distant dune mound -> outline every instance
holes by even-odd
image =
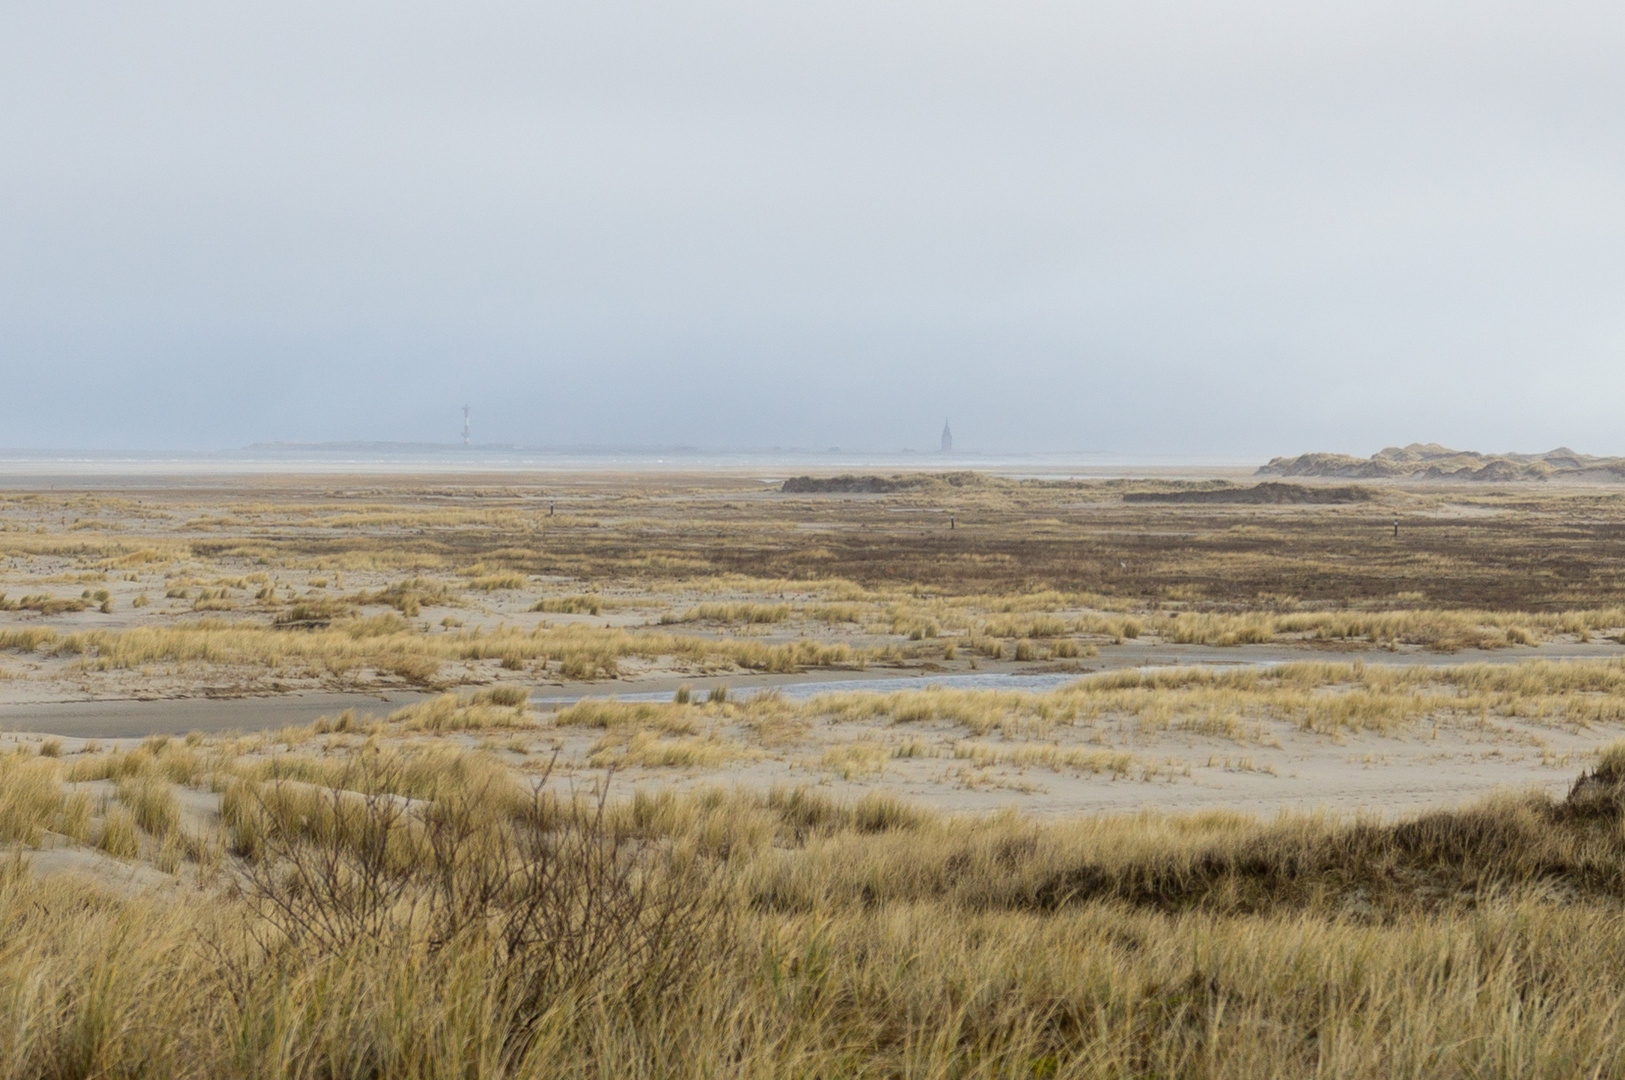
[[[787,493],[883,493],[924,489],[941,486],[962,487],[973,486],[987,482],[987,478],[975,472],[954,472],[952,473],[895,475],[889,477],[848,474],[830,477],[799,476],[785,480],[780,489]]]
[[[1256,471],[1259,476],[1342,478],[1387,478],[1495,482],[1564,479],[1625,480],[1625,458],[1583,455],[1564,446],[1541,454],[1490,454],[1455,450],[1433,443],[1387,448],[1367,458],[1325,453],[1311,453],[1293,457],[1277,457]]]
[[[1248,488],[1225,487],[1204,489],[1129,493],[1124,496],[1124,502],[1265,504],[1333,504],[1363,502],[1374,498],[1374,491],[1357,485],[1337,487],[1318,487],[1276,482],[1264,482]]]

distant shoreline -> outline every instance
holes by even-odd
[[[1258,458],[1118,454],[1103,452],[1000,454],[918,452],[830,453],[788,451],[636,450],[511,450],[480,447],[448,447],[423,451],[281,445],[221,451],[138,451],[0,450],[0,483],[48,479],[209,477],[290,474],[341,475],[639,473],[741,473],[776,482],[802,472],[930,472],[971,470],[1009,477],[1100,479],[1144,477],[1179,478],[1240,478],[1250,476],[1261,463]]]

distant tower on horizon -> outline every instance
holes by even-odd
[[[464,418],[463,432],[462,433],[463,445],[466,447],[470,445],[471,428],[470,423],[470,410],[469,406],[465,404],[463,408]]]
[[[948,453],[952,451],[953,447],[953,439],[951,430],[946,419],[941,437],[940,450],[943,453]]]

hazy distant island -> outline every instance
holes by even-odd
[[[1502,453],[1494,454],[1455,450],[1434,443],[1413,445],[1386,448],[1368,458],[1332,453],[1309,453],[1293,457],[1276,457],[1255,472],[1261,476],[1304,477],[1430,479],[1464,481],[1506,481],[1563,479],[1625,481],[1625,458],[1584,455],[1564,446],[1539,454]]]
[[[702,452],[700,447],[689,445],[646,445],[588,444],[566,445],[520,445],[508,443],[472,443],[357,440],[351,441],[300,442],[294,441],[260,441],[243,448],[245,452],[283,454],[320,454],[335,453],[380,455],[468,453],[577,454],[615,454],[638,453],[684,454]]]

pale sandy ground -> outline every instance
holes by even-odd
[[[159,888],[182,886],[187,880],[195,878],[196,869],[185,865],[178,876],[166,873],[146,861],[119,859],[56,834],[44,833],[38,846],[30,849],[8,848],[19,854],[37,877],[76,877],[93,881],[106,888],[132,893]],[[175,790],[180,806],[182,827],[199,836],[214,836],[221,827],[220,807],[221,795],[177,786]],[[86,793],[100,804],[96,810],[102,813],[117,787],[109,780],[65,784],[69,794]],[[154,855],[152,838],[146,836],[142,841],[147,859]]]
[[[1581,729],[1496,718],[1433,724],[1425,719],[1391,736],[1369,733],[1334,736],[1303,731],[1288,721],[1261,721],[1241,740],[1180,733],[1148,736],[1130,721],[1088,729],[1056,728],[1031,745],[990,735],[976,742],[1003,748],[1054,743],[1070,748],[1128,753],[1133,761],[1122,775],[1033,766],[979,765],[954,753],[969,733],[949,723],[838,723],[818,718],[774,740],[735,726],[719,733],[760,756],[716,768],[627,769],[612,778],[614,793],[667,788],[809,786],[842,799],[882,792],[947,812],[990,813],[1010,808],[1044,819],[1124,813],[1225,811],[1269,817],[1284,811],[1395,818],[1429,808],[1459,805],[1502,792],[1538,789],[1560,797],[1602,744],[1625,736],[1625,726]],[[99,749],[133,748],[158,714],[130,710],[163,710],[160,727],[256,726],[262,721],[313,718],[356,703],[353,695],[304,695],[224,701],[102,702],[58,706],[79,711],[78,730],[100,732]],[[556,750],[555,785],[591,789],[606,775],[584,763],[601,730],[554,726],[545,711],[539,731],[449,736],[446,741],[494,752],[533,777]],[[142,861],[122,861],[61,838],[46,837],[41,849],[25,854],[36,875],[81,876],[125,892],[185,884],[187,871],[175,878]],[[844,746],[896,747],[911,744],[917,756],[887,758],[879,772],[845,775],[825,755]],[[197,835],[213,835],[219,826],[219,794],[180,788],[184,824]],[[13,733],[0,736],[0,754],[20,744],[33,752],[46,735]],[[111,798],[115,785],[102,781],[71,785],[99,799]],[[62,736],[58,750],[70,761],[91,740]],[[383,713],[408,701],[373,698],[357,712]]]
[[[1124,776],[1002,765],[980,767],[952,756],[952,743],[965,734],[946,726],[829,724],[817,727],[806,740],[771,750],[768,757],[712,769],[631,769],[618,774],[613,784],[624,794],[640,788],[812,786],[847,799],[881,791],[946,811],[987,812],[1007,808],[1049,817],[1150,810],[1184,812],[1220,809],[1267,816],[1285,810],[1393,816],[1431,807],[1457,805],[1498,792],[1536,788],[1561,796],[1600,745],[1625,735],[1625,730],[1602,728],[1576,733],[1531,725],[1427,729],[1396,738],[1364,733],[1340,739],[1300,732],[1289,724],[1266,725],[1266,745],[1247,746],[1220,739],[1182,737],[1112,743],[1155,769],[1144,778],[1139,764]],[[892,743],[919,740],[940,757],[892,758],[881,773],[848,777],[820,764],[823,752],[845,743]],[[565,760],[581,760],[599,732],[558,731],[556,740]],[[561,764],[556,783],[588,786],[603,776],[600,770]],[[212,815],[214,795],[190,793],[212,802],[188,810]],[[25,734],[4,739],[31,742]]]
[[[1157,809],[1188,811],[1218,808],[1266,814],[1283,809],[1392,814],[1471,800],[1496,790],[1534,786],[1561,792],[1583,766],[1590,751],[1625,732],[1594,730],[1575,733],[1552,728],[1418,731],[1396,738],[1357,734],[1339,742],[1282,724],[1257,746],[1179,736],[1146,743],[1129,736],[1109,740],[1109,748],[1133,753],[1138,763],[1128,778],[1004,766],[977,767],[953,756],[952,744],[964,731],[823,725],[798,744],[765,748],[766,758],[716,770],[632,770],[618,779],[619,786],[816,784],[847,796],[880,789],[947,810],[985,811],[1010,806],[1050,816]],[[48,736],[112,741],[158,734],[252,732],[301,725],[348,709],[381,716],[425,697],[419,690],[375,686],[351,693],[320,686],[266,686],[263,675],[187,671],[79,674],[70,660],[4,659],[14,677],[0,680],[0,729],[28,741]],[[1437,665],[1625,657],[1625,646],[1604,640],[1441,654],[1418,649],[1334,648],[1286,645],[1203,647],[1139,640],[1100,645],[1099,656],[1056,664],[958,660],[916,663],[910,667],[779,675],[720,672],[707,675],[633,662],[628,678],[596,682],[530,681],[535,697],[564,701],[587,695],[670,694],[683,683],[701,695],[723,683],[736,692],[800,682],[834,683],[904,677],[926,686],[946,676],[981,673],[1066,674],[1146,666],[1264,664],[1306,660],[1393,665]],[[64,629],[135,625],[166,609],[158,579],[108,583],[116,596],[115,614],[69,613],[48,620]],[[819,764],[829,747],[852,741],[888,744],[919,739],[934,756],[892,759],[879,775],[845,777]],[[472,607],[446,609],[470,625],[527,624],[543,618],[523,610],[529,598],[496,595]],[[597,617],[550,614],[547,621],[636,626],[658,619],[658,609],[642,607]],[[581,761],[597,734],[562,732],[556,736],[570,757]],[[381,587],[388,575],[346,575],[346,588]],[[129,602],[140,590],[155,598],[152,609],[132,609]],[[699,598],[672,595],[664,604],[678,611]],[[830,636],[864,643],[859,632],[825,629]],[[470,671],[475,683],[506,673]],[[435,626],[442,612],[425,610],[423,622]],[[684,633],[723,633],[689,624]],[[32,617],[13,614],[6,622],[27,623]],[[82,857],[61,851],[58,860]]]
[[[1390,816],[1425,808],[1460,804],[1500,791],[1536,788],[1563,794],[1599,746],[1625,736],[1625,728],[1596,728],[1578,733],[1540,725],[1493,722],[1483,727],[1423,727],[1397,738],[1363,733],[1338,738],[1302,732],[1290,723],[1263,724],[1262,743],[1245,745],[1224,739],[1179,735],[1151,740],[1109,738],[1104,749],[1128,751],[1140,761],[1126,777],[1006,765],[983,767],[953,756],[952,744],[967,734],[949,726],[828,724],[817,727],[806,742],[785,748],[770,759],[711,770],[628,770],[617,781],[625,787],[813,785],[848,798],[879,790],[943,810],[984,812],[1010,807],[1046,817],[1153,810],[1183,812],[1222,809],[1266,816],[1285,810]],[[824,752],[843,743],[895,743],[917,740],[941,757],[892,758],[878,775],[845,778],[819,763]],[[561,740],[567,751],[583,752],[593,736],[571,735]],[[1079,733],[1063,745],[1087,746]],[[991,738],[977,741],[1006,746],[1020,745]]]
[[[1566,727],[1493,718],[1436,725],[1425,719],[1393,736],[1363,733],[1332,736],[1302,731],[1288,721],[1262,721],[1244,741],[1179,733],[1151,737],[1129,723],[1088,730],[1058,728],[1031,744],[990,736],[976,741],[1001,748],[1058,743],[1061,747],[1129,753],[1134,763],[1121,775],[1036,766],[978,765],[954,752],[969,732],[949,724],[837,723],[815,719],[804,731],[768,741],[740,728],[720,733],[761,756],[714,768],[629,769],[616,776],[617,789],[743,785],[756,788],[809,784],[847,798],[879,790],[943,810],[983,812],[1012,807],[1040,816],[1223,809],[1267,816],[1282,810],[1393,815],[1470,801],[1497,791],[1537,788],[1561,795],[1602,744],[1625,736],[1625,729]],[[361,715],[381,715],[422,698],[414,694],[359,695],[328,693],[217,700],[67,702],[0,706],[1,745],[65,735],[63,753],[74,754],[89,737],[107,746],[159,732],[261,730],[303,723],[352,707]],[[517,766],[535,768],[553,748],[559,750],[563,783],[592,784],[603,774],[583,763],[602,731],[553,727],[544,711],[544,728],[524,741],[529,754],[498,750]],[[1088,663],[1092,667],[1208,660],[1216,653],[1233,663],[1305,658],[1302,649],[1208,649],[1140,644]],[[1506,662],[1533,657],[1620,656],[1625,650],[1611,644],[1494,651],[1483,655],[1369,652],[1359,654],[1368,664]],[[879,773],[843,773],[824,756],[845,745],[894,747],[914,743],[915,757],[891,757]],[[576,686],[592,694],[650,688],[651,681]],[[784,678],[731,679],[734,688],[785,682]],[[458,737],[470,747],[481,744],[480,736]],[[828,681],[827,671],[799,678]],[[854,678],[896,673],[870,671]]]
[[[1111,744],[1157,769],[1144,779],[1138,766],[1124,777],[1007,766],[980,767],[953,757],[951,745],[965,734],[948,726],[829,724],[816,727],[805,740],[773,749],[765,759],[713,769],[633,769],[617,774],[612,783],[620,794],[663,788],[809,786],[843,799],[880,791],[944,811],[982,813],[1012,808],[1039,817],[1056,818],[1105,813],[1230,811],[1267,817],[1286,810],[1391,818],[1433,807],[1458,805],[1500,792],[1540,789],[1559,797],[1586,766],[1593,750],[1625,732],[1604,727],[1577,733],[1535,725],[1505,724],[1420,729],[1405,736],[1354,735],[1339,739],[1303,732],[1283,723],[1265,726],[1262,745],[1245,746],[1223,739],[1181,737]],[[166,876],[66,843],[29,855],[38,873],[85,873],[117,885],[144,886]],[[881,773],[845,778],[819,763],[824,750],[849,742],[892,743],[917,740],[939,756],[890,760]],[[561,763],[581,760],[598,733],[558,729],[548,733],[562,754],[553,782],[564,787],[586,788],[602,780],[602,771]],[[183,789],[183,816],[189,828],[205,833],[218,823],[218,794]],[[0,738],[0,750],[34,742],[37,736],[11,735]],[[111,795],[111,782],[74,785],[96,795]],[[533,770],[547,756],[546,746],[528,757]],[[133,746],[137,740],[107,740],[101,747]],[[66,739],[62,752],[72,755],[83,743]]]

